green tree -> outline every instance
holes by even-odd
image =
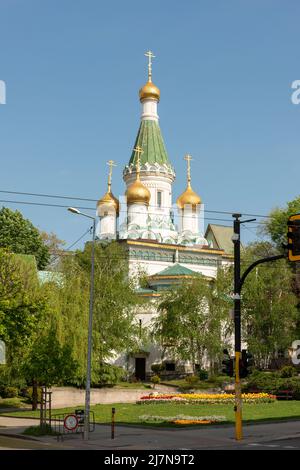
[[[28,383],[33,384],[33,409],[37,408],[37,388],[39,385],[46,386],[60,385],[64,383],[69,382],[73,379],[77,365],[72,356],[71,347],[67,344],[61,345],[57,337],[57,333],[54,326],[50,326],[50,328],[45,328],[45,331],[37,335],[35,340],[32,342],[31,347],[27,349],[25,357],[22,361],[22,371]]]
[[[92,382],[96,384],[103,383],[105,378],[113,378],[118,376],[119,371],[108,364],[112,357],[130,350],[136,350],[139,329],[134,316],[134,308],[140,301],[135,292],[134,279],[129,279],[128,272],[128,261],[124,249],[115,242],[107,244],[96,243],[95,252],[95,269],[93,323],[92,372]],[[78,385],[84,385],[86,376],[86,362],[89,308],[90,271],[91,263],[91,244],[87,244],[84,251],[77,251],[74,255],[64,256],[61,265],[61,270],[63,277],[61,282],[50,282],[47,287],[49,300],[49,304],[56,319],[58,337],[62,345],[67,343],[71,347],[73,359],[77,361],[77,367],[74,382]]]
[[[269,237],[275,245],[277,249],[281,252],[283,251],[282,244],[287,244],[287,223],[289,216],[295,214],[300,213],[300,196],[286,204],[286,207],[282,208],[276,208],[271,211],[268,217],[264,222],[262,226],[261,232]]]
[[[19,257],[12,254],[0,248],[0,339],[4,341],[8,347],[9,355],[16,349],[27,345],[36,329],[38,324],[42,317],[45,310],[46,300],[42,294],[38,283],[36,270],[31,267]]]
[[[154,320],[153,329],[154,335],[167,349],[174,357],[191,361],[194,366],[197,362],[201,368],[206,355],[212,365],[217,361],[223,344],[222,325],[222,320],[225,320],[225,314],[228,318],[228,300],[224,295],[223,288],[226,280],[220,278],[226,274],[221,274],[219,279],[211,282],[200,275],[191,280],[185,281],[177,288],[166,293],[158,308],[159,313],[158,317]]]
[[[128,259],[125,249],[116,242],[102,244],[98,242],[95,248],[95,273],[94,296],[94,333],[93,337],[94,365],[94,371],[98,374],[101,367],[106,364],[108,360],[120,353],[130,350],[134,351],[137,346],[137,340],[139,333],[139,329],[134,316],[134,307],[141,302],[135,292],[135,278],[129,277],[128,266]],[[79,264],[84,271],[88,286],[90,281],[91,244],[86,244],[84,251],[77,253],[76,258]]]
[[[248,343],[248,348],[254,356],[256,365],[264,368],[269,366],[271,360],[277,357],[278,353],[285,351],[297,337],[297,322],[298,314],[296,306],[298,301],[292,290],[293,278],[293,273],[290,269],[286,260],[280,260],[273,263],[267,263],[258,267],[248,276],[243,288],[242,297],[242,312],[244,340]],[[243,266],[249,266],[253,261],[262,257],[261,254],[266,250],[270,252],[273,246],[265,243],[253,243],[246,248],[243,255]]]
[[[19,211],[13,211],[8,208],[3,207],[0,211],[0,247],[5,248],[14,253],[21,254],[34,255],[37,262],[38,269],[44,269],[48,263],[50,258],[49,251],[43,242],[39,232],[29,220],[25,219]]]

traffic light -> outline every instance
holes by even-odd
[[[222,364],[225,366],[222,368],[222,372],[230,377],[233,377],[234,373],[234,359],[230,357],[230,356],[227,349],[224,349],[223,352],[226,358],[222,361]]]
[[[252,372],[248,369],[253,366],[253,357],[251,353],[247,352],[247,350],[243,349],[239,365],[239,374],[240,378],[245,378]]]
[[[300,214],[296,214],[289,217],[287,225],[288,225],[288,231],[287,235],[288,239],[288,257],[289,261],[299,261],[300,259]]]

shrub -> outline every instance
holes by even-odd
[[[98,384],[94,384],[101,386],[114,385],[121,380],[122,377],[124,377],[124,369],[120,367],[114,365],[103,363],[99,366],[99,380]]]
[[[32,426],[28,428],[25,429],[23,433],[24,435],[39,436],[50,435],[54,435],[56,436],[60,434],[58,433],[52,429],[52,427],[48,424],[46,424],[42,426]]]
[[[207,380],[208,378],[208,372],[204,369],[199,369],[197,373],[200,380]]]
[[[289,378],[297,375],[298,374],[296,369],[292,366],[283,366],[279,372],[280,377],[283,378]]]
[[[151,367],[152,372],[153,372],[157,375],[164,370],[164,364],[160,363],[156,363],[158,364],[152,364]]]
[[[9,386],[2,386],[0,390],[0,394],[2,398],[13,398],[18,397],[18,389],[17,387]]]
[[[154,389],[155,387],[155,385],[160,383],[160,377],[157,375],[155,375],[151,377],[151,381],[154,385]]]
[[[185,379],[185,380],[188,384],[192,385],[196,384],[199,380],[198,376],[194,375],[188,375]]]

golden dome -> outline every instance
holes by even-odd
[[[101,208],[101,211],[105,211],[106,207],[108,209],[114,208],[118,217],[119,213],[119,202],[117,198],[113,195],[110,189],[109,189],[103,197],[98,201],[97,206],[97,210],[99,213]]]
[[[129,187],[126,192],[127,201],[127,205],[132,204],[143,204],[148,205],[150,200],[151,195],[150,192],[147,187],[142,184],[138,176],[135,182],[132,183]]]
[[[154,85],[151,80],[147,80],[149,81],[141,88],[139,92],[140,100],[141,101],[148,98],[156,99],[158,102],[160,98],[160,92],[159,88]]]
[[[193,210],[196,210],[196,206],[201,203],[201,199],[199,195],[192,190],[190,183],[188,183],[187,189],[178,197],[176,202],[177,206],[181,209],[183,209],[185,205],[191,205]]]

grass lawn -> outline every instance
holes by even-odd
[[[20,398],[18,397],[14,397],[16,398],[0,398],[0,411],[1,413],[1,409],[14,408],[29,408],[30,411],[30,405],[24,401]]]
[[[95,414],[95,420],[99,423],[110,423],[112,406],[116,408],[115,418],[117,423],[136,424],[145,424],[138,417],[144,415],[174,416],[178,415],[195,416],[209,416],[214,415],[226,417],[226,422],[230,423],[234,423],[234,413],[232,404],[225,405],[223,404],[217,405],[197,404],[174,404],[170,403],[162,404],[147,404],[143,405],[118,403],[114,404],[97,405],[91,407]],[[244,422],[249,422],[269,420],[292,419],[300,419],[300,401],[289,401],[277,401],[273,403],[261,404],[243,404],[243,416]],[[16,411],[2,414],[13,416],[39,417],[39,411],[34,412],[30,411]],[[53,410],[53,414],[60,413],[74,412],[75,407],[58,410]],[[165,424],[155,423],[155,425],[162,426],[171,426]],[[148,424],[154,425],[148,422]]]

